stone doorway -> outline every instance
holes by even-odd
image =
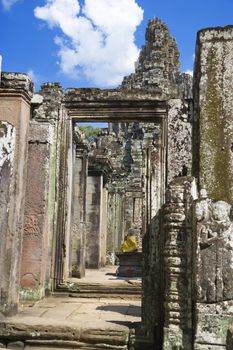
[[[138,243],[142,251],[142,238],[148,231],[153,222],[153,219],[164,201],[166,145],[166,104],[159,101],[149,101],[142,95],[136,99],[131,95],[129,100],[119,94],[118,99],[108,91],[94,92],[95,101],[91,104],[93,93],[91,89],[83,96],[83,91],[78,89],[69,89],[66,95],[65,105],[73,124],[73,143],[72,170],[73,174],[71,231],[69,237],[69,255],[57,257],[56,266],[63,265],[58,270],[62,272],[58,280],[64,282],[67,275],[76,278],[84,278],[86,268],[99,269],[107,264],[114,265],[115,261],[115,253],[120,250],[120,246],[128,229],[133,227],[137,233]],[[78,122],[102,122],[109,123],[108,130],[101,133],[95,141],[95,146],[86,140],[74,124]],[[56,249],[62,253],[62,247]],[[64,243],[67,237],[60,241]]]
[[[119,292],[120,296],[128,294],[131,299],[141,294],[137,285],[132,285],[129,291],[121,285],[113,291],[114,286],[104,285],[96,287],[97,281],[85,284],[85,274],[89,276],[89,270],[85,271],[87,266],[97,270],[106,265],[106,258],[111,257],[119,247],[125,232],[132,224],[137,225],[141,215],[139,242],[143,251],[142,237],[150,232],[155,231],[157,213],[164,201],[166,164],[167,111],[165,102],[148,100],[148,95],[136,97],[132,95],[126,98],[120,94],[117,99],[108,91],[95,92],[95,101],[91,103],[94,94],[91,90],[82,97],[83,91],[74,88],[66,94],[65,106],[73,124],[73,155],[72,159],[73,175],[72,203],[73,203],[70,238],[70,255],[58,257],[56,265],[62,264],[62,273],[58,279],[61,283],[57,284],[56,291],[65,292],[67,279],[71,283],[69,292],[73,294],[83,289],[84,294],[94,294],[98,297],[109,294],[115,295]],[[110,126],[107,133],[103,133],[98,139],[95,151],[91,153],[90,146],[83,138],[79,131],[74,128],[75,122],[109,122]],[[128,171],[129,177],[128,186],[121,179],[117,182],[118,172],[113,179],[111,174],[114,170],[113,157],[115,149],[119,155],[119,151],[123,148],[125,153],[121,156],[126,165],[123,171]],[[87,234],[91,231],[97,233],[99,241],[93,248],[94,254],[91,261],[86,258],[92,254],[84,249],[91,249],[87,245]],[[114,226],[116,235],[105,236],[106,246],[101,252],[101,228],[105,226],[107,233]],[[134,179],[140,176],[140,186],[134,184]],[[128,138],[123,137],[125,129],[128,129]],[[87,213],[88,195],[91,204]],[[108,148],[112,150],[112,154],[107,153]],[[95,228],[90,217],[94,218]],[[121,147],[123,138],[125,147]],[[68,279],[64,276],[72,276],[72,279]]]

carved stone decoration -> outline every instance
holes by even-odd
[[[165,235],[164,240],[164,278],[165,282],[164,291],[164,329],[163,350],[170,350],[177,349],[182,350],[192,350],[192,345],[193,318],[192,301],[194,292],[192,286],[193,283],[192,278],[193,259],[192,244],[193,239],[192,232],[192,208],[193,202],[197,199],[197,195],[195,179],[191,177],[181,177],[172,181],[167,190],[163,219],[164,230],[161,233]]]
[[[45,121],[47,120],[51,122],[58,120],[61,113],[62,108],[61,103],[63,95],[62,92],[62,88],[59,83],[44,83],[41,87],[41,91],[33,96],[32,102],[33,106],[32,114],[32,118],[38,121]]]
[[[167,25],[158,18],[149,20],[146,32],[146,44],[142,47],[138,61],[135,64],[135,72],[127,77],[124,78],[121,88],[129,90],[139,90],[153,91],[155,95],[158,99],[171,98],[188,98],[192,97],[192,77],[188,74],[180,73],[179,68],[180,64],[179,59],[180,54],[175,39],[170,34]]]
[[[167,166],[167,179],[168,185],[176,176],[191,176],[192,160],[192,125],[193,121],[192,112],[192,105],[186,101],[179,99],[173,99],[168,101],[168,143]]]
[[[198,239],[198,294],[198,301],[210,303],[222,301],[233,300],[233,222],[230,217],[231,207],[227,202],[221,201],[214,202],[207,198],[199,201],[196,206],[197,229]]]
[[[215,350],[217,345],[219,349],[225,349],[227,338],[227,330],[233,323],[233,223],[231,215],[231,205],[224,201],[213,201],[207,197],[206,191],[201,190],[201,199],[196,202],[195,208],[197,248],[196,265],[196,293],[197,297],[196,312],[196,329],[194,349],[196,350],[203,349],[206,345],[211,350]]]

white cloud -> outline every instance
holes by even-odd
[[[185,73],[190,75],[193,76],[193,70],[188,69],[188,70],[185,71]]]
[[[58,57],[61,71],[67,75],[75,79],[83,75],[91,82],[100,86],[114,86],[119,84],[124,76],[130,74],[134,69],[134,63],[137,59],[139,51],[134,41],[136,28],[141,23],[143,16],[143,11],[134,0],[85,0],[83,7],[81,8],[78,0],[47,0],[46,6],[41,7],[37,7],[34,11],[36,17],[47,22],[50,28],[58,27],[62,33],[61,37],[55,37],[55,42],[59,47]]]
[[[3,8],[5,9],[3,10],[9,11],[14,4],[20,0],[1,0]]]
[[[40,78],[39,79],[39,75],[36,74],[33,69],[30,68],[27,72],[26,74],[29,76],[33,83],[35,83],[35,84],[39,82]]]

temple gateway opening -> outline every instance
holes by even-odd
[[[198,33],[197,38],[194,76],[180,72],[178,48],[165,23],[157,18],[149,21],[146,33],[146,40],[135,66],[135,72],[124,78],[119,88],[108,90],[73,88],[64,90],[59,83],[44,83],[39,92],[33,94],[33,84],[26,74],[1,72],[0,89],[0,213],[1,219],[0,252],[0,348],[32,350],[36,349],[187,350],[233,350],[233,220],[232,216],[233,188],[232,166],[233,114],[232,94],[233,68],[233,26],[202,29]]]

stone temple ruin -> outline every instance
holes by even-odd
[[[146,32],[146,44],[142,49],[133,74],[124,78],[121,86],[114,90],[82,89],[73,88],[65,90],[57,83],[44,83],[39,93],[33,94],[33,84],[24,73],[2,73],[0,87],[0,215],[1,219],[0,242],[0,313],[0,343],[5,347],[13,340],[21,344],[19,348],[32,349],[49,348],[80,349],[228,350],[233,350],[233,220],[232,215],[233,193],[233,91],[233,26],[202,29],[197,35],[194,77],[180,72],[178,48],[166,25],[158,19],[151,19]],[[98,338],[92,336],[92,346],[77,345],[82,337],[73,332],[69,339],[69,332],[61,339],[55,332],[12,323],[10,316],[17,314],[20,300],[39,300],[49,294],[63,289],[69,277],[83,278],[86,267],[98,269],[108,263],[114,264],[114,254],[118,249],[129,227],[135,227],[143,258],[142,295],[142,323],[123,337],[115,337],[112,343],[109,336],[107,344],[98,345]],[[101,131],[95,139],[89,142],[76,124],[84,121],[109,123],[109,128]],[[28,345],[33,338],[34,345]]]

